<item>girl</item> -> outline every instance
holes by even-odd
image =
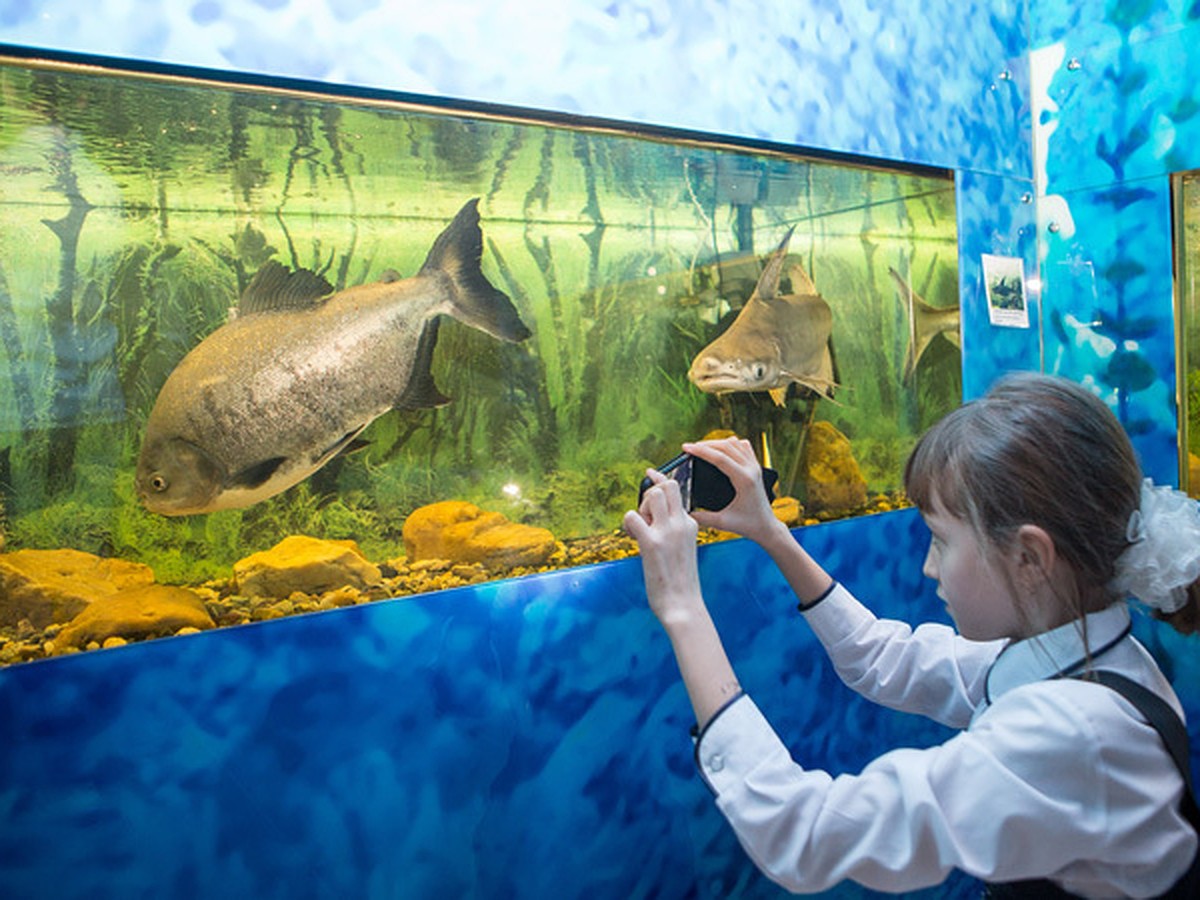
[[[684,445],[684,450],[719,467],[738,489],[732,504],[717,512],[683,510],[677,484],[656,473],[639,509],[625,514],[625,528],[639,543],[648,598],[673,647],[700,728],[695,755],[703,776],[746,851],[768,876],[795,892],[820,892],[848,878],[874,889],[899,891],[939,884],[955,867],[993,884],[1001,896],[1145,897],[1163,894],[1177,884],[1196,858],[1197,833],[1180,812],[1186,783],[1156,731],[1124,696],[1094,679],[1096,671],[1115,672],[1148,689],[1173,720],[1182,714],[1179,701],[1146,650],[1130,634],[1129,594],[1186,628],[1200,607],[1200,511],[1180,493],[1143,483],[1130,442],[1107,407],[1088,391],[1063,379],[1027,373],[1004,378],[988,395],[951,413],[920,440],[905,468],[905,488],[933,534],[922,572],[935,581],[957,627],[878,620],[814,561],[771,512],[752,447],[736,438]],[[886,752],[856,776],[833,776],[798,765],[736,679],[701,595],[695,541],[698,525],[736,532],[763,546],[800,600],[800,608],[846,685],[877,702],[966,730],[939,747]]]

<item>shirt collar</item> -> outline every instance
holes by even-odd
[[[985,688],[985,704],[989,705],[1006,692],[1026,684],[1077,673],[1087,664],[1088,659],[1079,619],[1044,633],[1008,644],[994,661],[988,673]],[[1127,604],[1117,603],[1099,612],[1089,614],[1085,617],[1087,638],[1093,660],[1128,636],[1131,630],[1131,617]]]

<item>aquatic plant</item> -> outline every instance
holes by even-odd
[[[102,556],[112,555],[113,545],[112,508],[72,499],[46,505],[13,517],[8,528],[10,540],[6,549],[12,550],[24,548],[48,549],[53,548],[72,548]]]

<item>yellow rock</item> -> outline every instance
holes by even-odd
[[[286,538],[269,550],[253,554],[234,564],[234,578],[238,593],[250,596],[287,598],[296,591],[316,595],[345,586],[360,589],[381,583],[382,577],[379,568],[365,558],[353,540],[323,540],[301,535],[294,535]]]
[[[84,552],[70,549],[50,550],[24,549],[0,555],[0,626],[14,626],[26,618],[35,628],[42,628],[54,622],[67,622],[96,600],[112,596],[121,590],[154,584],[155,575],[148,566],[126,560],[103,558]]]
[[[545,529],[512,522],[499,513],[484,511],[470,502],[450,500],[436,503],[417,509],[407,517],[402,531],[407,557],[411,561],[430,559],[443,559],[458,563],[478,563],[494,567],[507,567],[543,565],[555,551],[557,543],[553,534]]]
[[[321,596],[319,604],[321,608],[329,608],[353,606],[360,602],[360,593],[356,590],[344,585]]]
[[[775,517],[790,527],[794,527],[800,523],[803,509],[799,501],[792,497],[779,497],[772,502],[772,507]]]
[[[105,647],[112,638],[136,639],[170,635],[185,627],[208,629],[215,625],[202,600],[193,592],[184,588],[158,584],[132,588],[95,601],[76,616],[55,638],[55,647],[85,647],[91,642],[98,642]]]
[[[867,486],[855,459],[849,440],[830,423],[819,421],[813,423],[808,434],[804,455],[804,469],[806,506],[810,512],[849,512],[865,506],[867,499]]]

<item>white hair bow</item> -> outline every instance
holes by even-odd
[[[1130,546],[1118,557],[1112,587],[1121,594],[1132,597],[1163,613],[1174,613],[1186,604],[1188,586],[1200,577],[1200,505],[1183,493],[1168,487],[1156,487],[1148,477],[1142,484],[1140,508],[1132,513],[1127,528]]]

